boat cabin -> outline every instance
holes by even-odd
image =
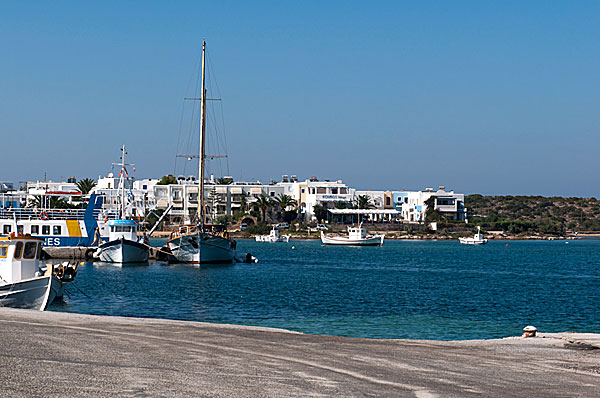
[[[365,239],[367,235],[366,230],[366,229],[362,227],[362,223],[360,226],[356,227],[348,227],[348,229],[349,239],[354,240],[356,240]]]
[[[123,238],[129,240],[134,241],[138,241],[137,231],[138,233],[138,222],[134,220],[120,219],[114,220],[109,220],[108,224],[109,226],[109,241],[118,240]]]
[[[0,279],[5,282],[12,283],[35,277],[39,269],[39,261],[41,257],[42,250],[43,238],[39,238],[28,235],[19,235],[11,234],[8,236],[0,237]]]

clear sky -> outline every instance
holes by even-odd
[[[49,179],[97,177],[110,171],[111,163],[118,160],[120,146],[126,144],[138,178],[157,177],[174,172],[183,102],[200,55],[202,38],[207,40],[209,57],[221,94],[231,176],[237,179],[278,179],[284,173],[304,178],[341,179],[353,187],[364,189],[419,189],[441,185],[466,193],[600,196],[600,7],[599,1],[512,1],[364,2],[346,1],[33,1],[0,3],[0,128],[2,136],[0,179],[11,181],[43,179],[45,171]]]

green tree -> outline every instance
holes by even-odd
[[[217,178],[215,182],[216,182],[217,185],[229,185],[233,183],[233,178],[229,177],[219,177],[221,178]]]
[[[160,181],[156,184],[159,185],[164,185],[177,184],[177,180],[173,175],[169,174],[162,177]]]
[[[372,202],[371,198],[367,195],[359,195],[355,200],[354,204],[357,209],[371,209],[375,208],[374,204]]]
[[[246,212],[247,208],[247,197],[249,196],[243,193],[240,196],[240,211],[244,213]]]
[[[88,194],[96,185],[96,183],[94,179],[89,178],[85,178],[77,182],[76,184],[79,190],[82,194]]]
[[[426,205],[425,220],[427,222],[432,222],[439,221],[443,219],[441,214],[435,208],[435,198],[436,197],[432,196],[431,197],[427,199],[424,203]]]
[[[291,196],[283,194],[281,194],[272,202],[279,207],[279,213],[278,211],[279,219],[283,221],[283,215],[287,208],[290,207],[296,207],[297,203]]]
[[[255,206],[260,210],[261,214],[261,218],[262,222],[266,222],[266,212],[271,206],[272,208],[272,202],[266,195],[262,194],[260,196],[255,203]]]
[[[322,205],[318,204],[313,206],[313,212],[318,221],[318,222],[322,222],[327,219],[328,209]]]
[[[207,199],[207,203],[208,211],[211,216],[211,220],[215,220],[217,216],[218,205],[221,200],[221,197],[217,192],[215,187],[212,187],[210,191]]]

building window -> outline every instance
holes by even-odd
[[[322,187],[318,187],[320,188],[317,188],[317,194],[326,194],[326,188]]]
[[[347,194],[347,189],[348,188],[342,187],[340,188],[339,189],[339,193],[342,194]]]
[[[301,193],[305,194],[303,193],[305,193],[305,189],[303,187],[301,190]]]
[[[31,225],[31,234],[39,234],[39,225]]]
[[[275,192],[270,192],[270,196],[273,197],[275,196]]]
[[[333,194],[337,194],[338,192],[338,188],[331,188],[331,193]]]
[[[61,226],[58,225],[54,225],[53,228],[53,235],[61,235],[61,228],[62,230]]]

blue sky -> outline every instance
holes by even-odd
[[[0,2],[0,125],[4,152],[0,158],[0,180],[50,179],[97,177],[107,173],[125,143],[138,178],[190,172],[190,168],[174,170],[176,152],[195,152],[195,147],[182,150],[179,139],[183,97],[193,95],[190,84],[205,37],[223,109],[230,173],[237,179],[277,179],[283,174],[343,180],[354,187],[365,189],[418,189],[443,185],[464,193],[599,196],[600,92],[600,3],[596,1],[560,2],[448,2],[266,1],[82,2],[70,1],[38,2]]]

